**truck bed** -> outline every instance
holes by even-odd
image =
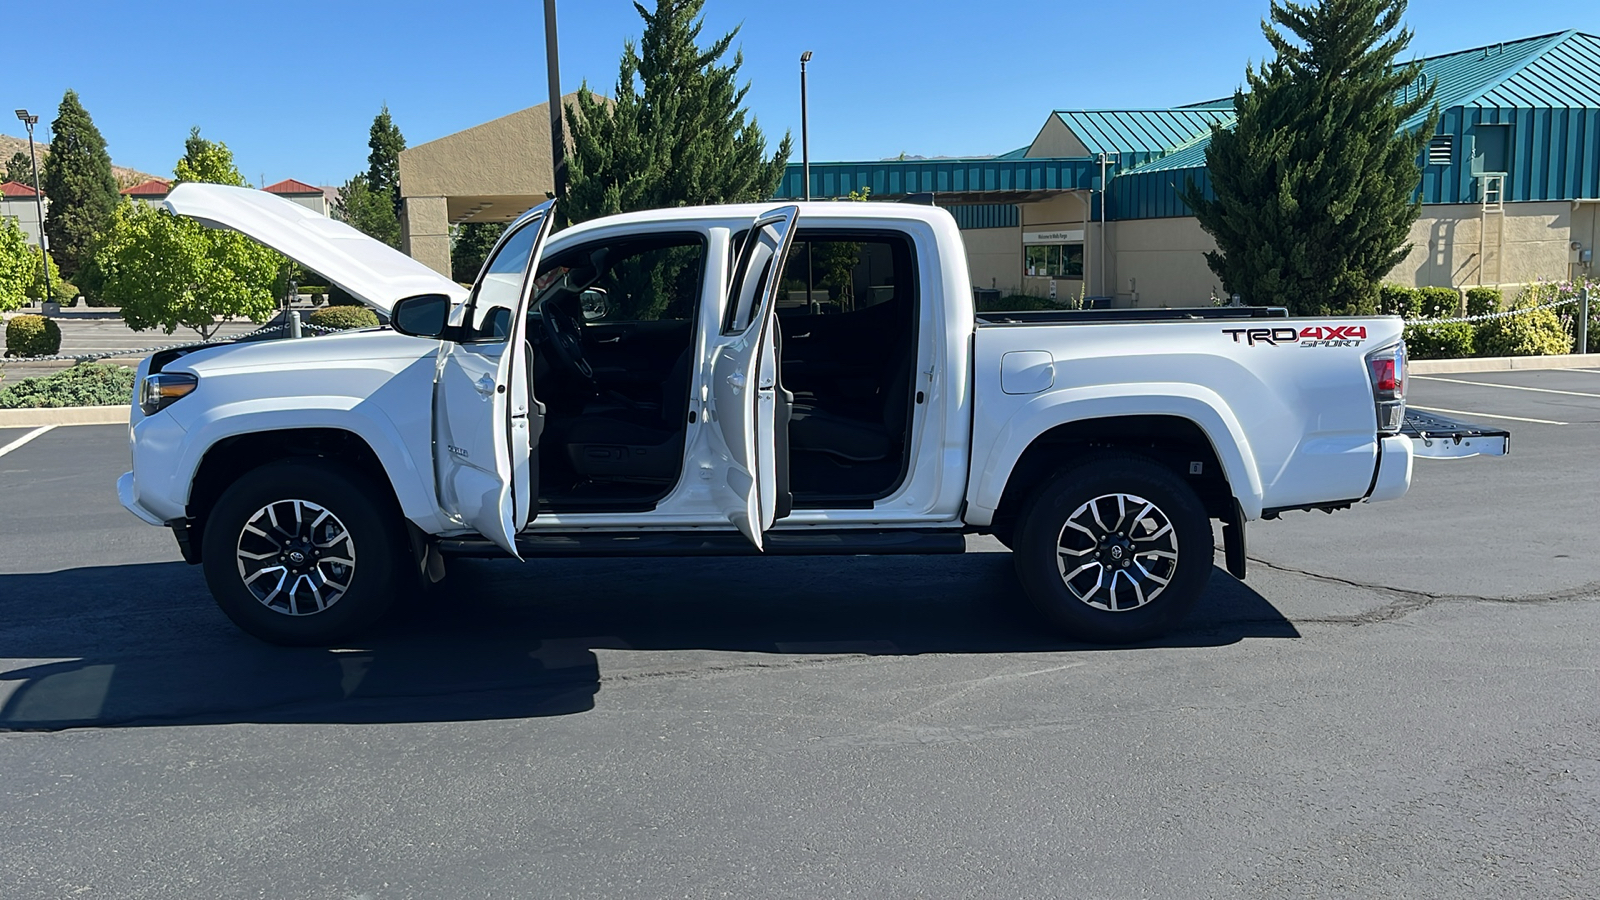
[[[978,313],[976,319],[979,327],[1058,324],[1091,324],[1165,322],[1192,320],[1219,320],[1288,318],[1288,310],[1281,307],[1222,307],[1047,310]]]

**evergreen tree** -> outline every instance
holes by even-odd
[[[457,227],[454,231],[451,249],[452,276],[459,282],[470,282],[476,278],[489,252],[507,227],[504,223],[478,223],[468,222]]]
[[[366,185],[373,193],[387,196],[390,200],[397,220],[402,208],[399,180],[398,160],[400,152],[406,149],[406,141],[394,122],[385,103],[369,129],[369,167],[366,177]]]
[[[1215,199],[1209,199],[1191,182],[1184,198],[1219,248],[1205,257],[1227,290],[1251,304],[1288,306],[1294,314],[1370,313],[1376,308],[1378,282],[1409,253],[1408,230],[1419,214],[1419,156],[1437,121],[1436,107],[1417,130],[1400,131],[1401,123],[1431,106],[1433,86],[1416,90],[1420,65],[1395,65],[1396,57],[1409,45],[1413,32],[1400,26],[1407,0],[1324,0],[1312,6],[1273,0],[1269,20],[1261,23],[1276,58],[1246,72],[1247,89],[1235,92],[1236,125],[1230,130],[1215,126],[1206,158]]]
[[[199,126],[194,126],[185,142],[185,155],[176,162],[174,173],[177,183],[190,182],[200,182],[239,186],[247,186],[242,174],[236,166],[232,152],[225,143],[211,141],[201,137]]]
[[[616,212],[697,204],[761,200],[772,196],[780,181],[792,146],[787,133],[773,156],[766,157],[766,141],[756,122],[742,106],[748,87],[736,84],[743,54],[735,52],[731,65],[720,64],[738,32],[737,27],[702,50],[697,42],[704,23],[701,13],[705,0],[657,0],[654,12],[634,3],[645,24],[640,44],[625,41],[613,104],[592,96],[585,83],[565,113],[573,144],[567,194],[560,208],[561,217],[573,223]]]
[[[51,152],[42,164],[42,189],[49,201],[44,227],[51,252],[66,277],[73,278],[90,257],[94,242],[107,225],[120,197],[104,139],[81,104],[75,91],[67,90],[52,126]]]
[[[367,180],[367,174],[361,173],[354,176],[341,187],[339,197],[334,206],[334,217],[350,225],[360,231],[397,249],[400,243],[400,226],[389,195],[371,189]]]
[[[17,151],[7,163],[4,175],[0,178],[0,182],[18,182],[26,185],[31,188],[34,184],[32,159],[29,153],[22,151]]]

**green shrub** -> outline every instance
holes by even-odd
[[[1468,288],[1466,295],[1466,316],[1473,316],[1483,315],[1500,311],[1503,306],[1503,297],[1499,288],[1483,287]]]
[[[0,390],[0,409],[73,407],[78,406],[113,406],[131,403],[135,374],[134,370],[124,366],[90,363],[81,363],[58,373],[23,379],[10,386]]]
[[[1012,294],[994,300],[982,301],[977,304],[977,312],[998,312],[1048,310],[1057,310],[1066,308],[1062,305],[1051,301],[1047,298],[1023,294]]]
[[[319,285],[306,285],[302,284],[297,287],[297,293],[302,294],[312,295],[324,293],[329,289],[325,286]]]
[[[1461,310],[1461,293],[1454,288],[1436,287],[1423,287],[1418,290],[1420,305],[1414,312],[1415,318],[1450,318],[1459,317]]]
[[[1600,280],[1580,279],[1568,282],[1538,282],[1527,286],[1519,297],[1517,303],[1523,306],[1545,305],[1565,300],[1575,300],[1584,286],[1588,285],[1590,300],[1590,310],[1587,352],[1600,352]],[[1574,324],[1579,312],[1579,304],[1573,303],[1555,310],[1556,315],[1568,326],[1570,332],[1575,332]]]
[[[1570,353],[1572,338],[1556,312],[1550,309],[1539,309],[1529,312],[1488,320],[1477,326],[1474,342],[1478,355],[1494,357],[1553,355]],[[1519,302],[1515,308],[1527,309],[1535,304]]]
[[[1407,325],[1404,334],[1408,356],[1415,359],[1448,359],[1468,357],[1474,354],[1475,331],[1471,323],[1455,323],[1431,324],[1420,322]]]
[[[309,324],[326,328],[345,330],[376,327],[380,324],[374,312],[364,307],[331,306],[313,311],[306,320]]]
[[[1384,283],[1379,287],[1379,304],[1380,312],[1385,315],[1397,315],[1403,318],[1411,318],[1415,316],[1421,304],[1421,295],[1417,289],[1408,286]]]
[[[12,318],[7,324],[5,333],[6,355],[20,357],[53,355],[59,352],[62,335],[57,324],[47,317],[38,315],[20,315]]]

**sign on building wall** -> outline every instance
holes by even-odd
[[[1038,244],[1078,243],[1084,241],[1085,233],[1082,229],[1069,230],[1031,231],[1023,232],[1023,241],[1024,245]]]

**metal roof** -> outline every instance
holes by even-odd
[[[813,199],[840,198],[863,188],[870,188],[872,198],[891,198],[926,192],[936,193],[943,203],[1012,203],[1038,199],[1060,191],[1089,189],[1099,166],[1088,158],[983,158],[979,159],[887,160],[872,162],[840,162],[810,163]],[[803,196],[801,165],[789,163],[775,196],[780,199],[794,199]]]
[[[1057,110],[1053,113],[1081,140],[1091,155],[1102,153],[1140,154],[1161,154],[1186,144],[1198,136],[1208,133],[1212,123],[1229,124],[1235,118],[1231,108],[1194,108],[1131,110]]]

